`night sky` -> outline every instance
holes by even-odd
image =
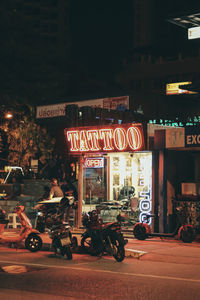
[[[122,60],[130,52],[132,41],[132,21],[131,10],[132,8],[130,0],[123,1],[109,0],[104,0],[98,1],[88,0],[84,1],[80,0],[73,0],[71,6],[72,13],[70,22],[71,26],[72,50],[72,57],[76,60],[83,64],[89,73],[91,72],[94,77],[101,77],[103,78],[108,77],[120,67]]]
[[[68,53],[64,57],[60,55],[56,42],[49,46],[34,26],[27,23],[28,18],[23,15],[23,10],[18,12],[16,9],[10,8],[17,3],[10,0],[3,0],[0,9],[1,38],[0,57],[1,73],[0,92],[5,103],[7,103],[7,99],[11,99],[36,101],[45,103],[59,101],[69,99],[70,102],[73,96],[84,98],[121,95],[127,93],[120,84],[115,81],[116,77],[123,69],[125,59],[127,61],[127,67],[131,65],[134,52],[133,43],[133,14],[133,0],[127,0],[123,1],[115,0],[69,0],[70,9],[69,32],[70,48]],[[176,47],[178,51],[183,44],[176,37],[182,38],[183,30],[171,24],[166,24],[166,8],[174,8],[174,1],[178,8],[180,3],[188,3],[188,1],[170,0],[166,2],[155,0],[155,7],[153,19],[160,18],[162,25],[159,34],[155,33],[156,46],[154,46],[154,50],[150,48],[145,51],[148,56],[148,51],[154,51],[156,55],[160,55],[163,48],[167,54]],[[160,42],[161,38],[166,40],[166,44]],[[40,9],[34,14],[41,13]],[[177,29],[178,35],[173,34]],[[159,25],[153,28],[159,29]],[[68,35],[66,41],[68,44]]]

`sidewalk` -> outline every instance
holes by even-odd
[[[125,247],[125,253],[126,257],[130,257],[136,259],[159,262],[169,262],[179,264],[183,264],[200,265],[200,236],[198,235],[195,241],[191,243],[184,243],[176,238],[167,238],[151,237],[143,241],[135,239],[131,233],[124,232],[124,238],[129,240]],[[48,235],[48,233],[41,233],[40,236],[42,238],[43,244],[42,250],[47,251],[51,251],[51,240]],[[83,229],[71,228],[72,235],[77,237],[78,242],[78,246],[77,253],[83,253],[80,246],[81,240],[81,235],[84,231]],[[16,229],[6,229],[4,234],[9,234],[9,232],[16,232]]]
[[[153,261],[162,262],[168,262],[180,264],[182,263],[187,264],[191,264],[200,265],[200,238],[198,237],[194,242],[190,243],[185,243],[175,238],[162,238],[157,237],[149,238],[143,241],[138,240],[129,234],[124,233],[124,237],[129,240],[125,247],[125,253],[126,257],[131,257],[136,259]],[[40,235],[44,244],[42,249],[50,250],[51,239],[49,238],[47,232]],[[84,231],[80,229],[72,229],[71,231],[73,236],[77,236],[78,244],[80,247],[81,233]],[[81,249],[79,246],[79,252]]]

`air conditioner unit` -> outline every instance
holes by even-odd
[[[181,191],[182,195],[199,195],[200,193],[200,183],[181,183]]]

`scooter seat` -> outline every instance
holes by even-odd
[[[8,224],[9,222],[9,220],[7,219],[0,219],[0,224]]]

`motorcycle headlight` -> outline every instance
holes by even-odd
[[[53,234],[53,233],[49,228],[48,233],[49,237],[52,238]]]
[[[43,215],[43,213],[41,212],[37,212],[37,216],[38,216],[42,217]]]

